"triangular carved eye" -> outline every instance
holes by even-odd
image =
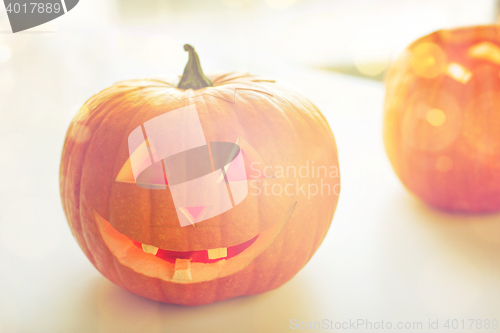
[[[500,62],[500,48],[493,43],[486,41],[475,44],[468,49],[468,55],[473,58],[486,60],[498,65]]]
[[[270,178],[275,178],[273,169],[267,164],[253,146],[252,146],[245,140],[240,135],[236,141],[236,145],[240,147],[244,158],[247,175],[247,179]]]
[[[148,140],[145,140],[131,155],[124,164],[118,174],[115,180],[116,182],[129,183],[134,183],[143,188],[152,189],[166,189],[168,183],[165,176],[163,168],[163,161],[159,161],[155,163],[151,163],[151,158],[148,149]],[[143,170],[138,175],[134,175],[134,171],[132,167],[132,159],[134,162],[135,166],[138,166],[139,170]]]
[[[137,183],[144,181],[153,185],[162,185],[165,189],[165,181],[162,170],[161,163],[155,163],[152,165],[148,148],[149,146],[147,138],[136,148],[124,164],[118,174],[115,180],[116,182],[133,183]],[[132,159],[136,167],[141,173],[137,175],[134,175],[134,171],[132,167]],[[161,177],[157,177],[158,171]]]
[[[132,169],[131,163],[129,158],[122,167],[117,176],[115,180],[116,182],[131,183],[135,183],[135,181]]]

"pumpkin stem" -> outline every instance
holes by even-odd
[[[189,59],[184,70],[183,75],[177,87],[180,89],[191,89],[195,90],[213,85],[212,81],[204,75],[200,62],[199,58],[193,47],[189,44],[185,44],[183,49],[189,53]]]

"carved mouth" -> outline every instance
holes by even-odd
[[[224,248],[210,249],[198,251],[172,251],[160,249],[150,245],[142,244],[117,231],[110,223],[94,211],[96,221],[105,244],[119,262],[123,265],[143,275],[171,282],[185,284],[203,282],[231,275],[243,269],[272,244],[279,235],[289,220],[296,206],[296,201],[281,218],[278,222],[271,227],[249,240],[234,246]]]
[[[260,235],[260,234],[245,242],[229,247],[211,249],[196,251],[173,251],[160,249],[153,246],[147,245],[134,241],[134,245],[141,249],[146,253],[149,253],[167,262],[174,263],[179,259],[187,259],[192,262],[209,263],[213,263],[222,260],[227,260],[239,254],[252,245]]]

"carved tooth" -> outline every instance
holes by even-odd
[[[208,258],[212,260],[213,259],[217,259],[227,257],[227,248],[214,248],[216,249],[211,249],[207,250],[208,254]]]
[[[190,260],[188,259],[181,259],[177,258],[175,264],[175,271],[172,280],[177,281],[191,281],[192,279],[190,268]]]
[[[149,253],[155,255],[156,255],[159,249],[160,248],[150,245],[142,244],[142,248],[145,253]]]

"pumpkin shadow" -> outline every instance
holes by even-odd
[[[465,256],[472,260],[476,265],[478,269],[500,276],[500,213],[494,214],[460,214],[441,211],[427,205],[416,198],[409,195],[403,195],[399,193],[388,201],[391,205],[377,222],[382,224],[383,237],[388,252],[396,253],[396,249],[403,250],[410,247],[414,243],[423,251],[432,247],[440,253],[452,253]]]
[[[443,246],[443,251],[450,251],[467,257],[475,263],[476,267],[485,273],[494,274],[500,278],[500,213],[476,214],[461,214],[441,211],[427,205],[415,198],[410,197],[407,201],[407,206],[409,213],[414,215],[422,224],[423,228],[428,231],[430,237]]]
[[[173,331],[202,332],[289,332],[291,319],[314,318],[320,309],[315,309],[315,305],[320,303],[314,301],[313,291],[309,287],[307,278],[299,275],[284,285],[277,289],[258,295],[240,297],[202,306],[190,307],[162,304],[160,310],[164,319],[162,327],[176,327]]]
[[[77,297],[71,303],[70,309],[66,309],[65,322],[58,325],[63,331],[74,332],[177,332],[288,332],[290,328],[290,319],[313,318],[319,311],[313,306],[320,303],[314,301],[313,293],[309,289],[307,279],[297,276],[278,289],[260,295],[239,297],[207,305],[191,307],[161,303],[149,300],[128,292],[110,282],[103,277],[90,281]]]
[[[391,206],[381,210],[382,215],[374,221],[379,224],[380,237],[379,244],[382,256],[379,263],[390,270],[391,290],[387,292],[387,297],[395,304],[404,300],[407,307],[417,311],[423,307],[432,313],[445,316],[463,314],[475,307],[483,312],[492,312],[488,307],[492,288],[497,288],[492,281],[500,280],[500,214],[485,214],[479,215],[450,213],[432,208],[411,195],[399,193],[388,200]]]

